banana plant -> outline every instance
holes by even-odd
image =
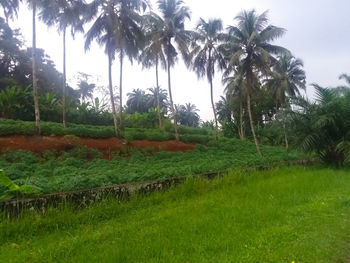
[[[22,197],[26,197],[33,196],[37,195],[41,193],[40,189],[34,186],[26,185],[19,186],[12,181],[11,179],[6,176],[4,170],[0,170],[0,185],[1,185],[8,189],[4,192],[4,194],[0,196],[0,200],[5,200]]]

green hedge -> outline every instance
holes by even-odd
[[[109,138],[114,136],[114,130],[113,126],[99,126],[85,125],[71,124],[65,129],[61,123],[47,122],[41,122],[41,129],[42,135],[49,136],[58,136],[73,135],[78,137],[101,138]],[[157,129],[133,128],[126,128],[122,131],[122,135],[127,141],[138,140],[163,141],[176,139],[171,129],[165,129],[164,131]],[[15,135],[34,135],[35,129],[35,123],[33,122],[14,120],[0,119],[0,136]],[[186,126],[179,126],[180,141],[186,142],[207,143],[212,137],[209,131],[205,129],[185,127]]]

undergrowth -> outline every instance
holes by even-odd
[[[102,153],[97,150],[86,148],[81,146],[62,153],[47,151],[40,156],[28,151],[6,151],[0,157],[0,169],[4,170],[9,178],[19,185],[31,185],[39,188],[45,193],[59,192],[97,187],[139,181],[171,177],[215,171],[219,171],[237,167],[258,165],[305,158],[304,154],[294,151],[287,152],[284,148],[261,146],[265,157],[258,157],[253,143],[234,139],[223,139],[218,142],[209,142],[207,146],[197,145],[195,150],[184,153],[176,152],[157,152],[152,148],[138,149],[127,147],[110,155],[114,158],[110,161],[102,159]],[[5,189],[0,187],[0,195]]]

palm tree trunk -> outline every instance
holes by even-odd
[[[157,99],[157,108],[159,123],[159,129],[162,129],[162,123],[160,109],[160,90],[159,85],[158,68],[158,60],[156,60],[156,83]]]
[[[284,132],[285,142],[285,146],[288,151],[289,145],[288,139],[286,131],[286,126],[284,122],[283,126]]]
[[[209,78],[210,86],[210,90],[211,102],[214,116],[215,124],[215,136],[217,142],[218,140],[218,123],[217,118],[214,101],[213,96],[213,89],[212,76],[214,75],[214,71],[211,54],[212,51],[210,47],[209,50],[209,55],[208,59],[210,70],[209,69],[210,75],[208,76]]]
[[[283,129],[285,142],[285,146],[288,151],[289,145],[286,129],[286,120],[285,115],[286,103],[284,103],[283,106]]]
[[[109,83],[109,89],[111,102],[112,110],[114,124],[115,134],[117,138],[119,136],[118,129],[117,117],[115,105],[114,98],[112,80],[112,56],[109,52],[108,57],[108,65]]]
[[[33,83],[34,99],[35,119],[35,132],[36,136],[41,134],[40,121],[39,101],[38,94],[37,75],[36,54],[36,0],[34,0],[33,3],[33,18],[32,39],[32,73]]]
[[[66,28],[64,28],[63,33],[63,96],[62,101],[63,115],[62,113],[63,125],[65,129],[67,127],[66,120]]]
[[[210,88],[211,102],[214,116],[215,124],[215,136],[217,142],[218,140],[218,124],[216,112],[214,101],[213,94],[213,85],[211,77],[210,79]]]
[[[174,107],[172,95],[171,88],[171,80],[170,69],[170,65],[169,54],[168,57],[167,62],[168,80],[168,89],[170,101],[171,111],[174,123],[174,127],[175,135],[176,140],[179,141],[179,138],[177,126],[176,113]]]
[[[242,101],[240,101],[240,116],[239,135],[241,140],[244,140],[245,136],[244,134],[243,119],[243,108]]]
[[[123,61],[124,55],[122,50],[120,53],[120,78],[119,95],[119,101],[120,105],[119,105],[120,123],[119,122],[120,131],[122,128],[123,111],[122,96],[122,91],[123,73]],[[118,132],[118,136],[120,137],[121,135],[119,131]]]
[[[250,94],[250,90],[252,90],[252,73],[253,72],[249,71],[247,73],[247,107],[249,118],[251,130],[256,147],[257,151],[260,156],[262,156],[262,154],[260,148],[255,132],[252,116],[251,109],[251,103]]]

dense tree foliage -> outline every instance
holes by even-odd
[[[182,0],[157,0],[157,8],[151,7],[148,0],[96,0],[92,1],[50,0],[0,1],[0,6],[5,17],[0,17],[0,117],[7,119],[36,120],[36,134],[40,133],[40,120],[58,122],[63,122],[65,128],[69,130],[69,125],[76,124],[107,125],[114,123],[114,134],[118,137],[125,135],[122,128],[155,128],[156,124],[162,130],[174,132],[174,138],[179,139],[179,124],[196,127],[201,124],[197,107],[191,103],[175,106],[172,95],[171,70],[181,55],[186,65],[201,78],[206,77],[209,83],[211,103],[214,119],[201,125],[216,129],[216,138],[223,136],[254,140],[257,151],[262,156],[259,141],[264,144],[283,145],[288,149],[302,145],[304,150],[316,152],[326,161],[342,165],[349,160],[348,115],[350,76],[344,72],[339,78],[345,81],[345,85],[331,89],[313,85],[316,90],[316,102],[310,102],[302,97],[302,92],[306,90],[306,77],[302,60],[295,57],[286,48],[275,45],[274,41],[284,35],[285,30],[270,24],[267,12],[259,14],[254,10],[242,11],[235,19],[235,24],[225,29],[221,19],[201,19],[194,30],[186,29],[186,22],[191,19],[191,11]],[[85,50],[89,49],[93,41],[104,47],[108,60],[108,93],[83,72],[79,74],[77,86],[75,90],[66,83],[66,33],[68,29],[73,37],[76,32],[84,32],[86,25],[90,25],[85,36]],[[36,15],[49,26],[53,26],[62,34],[63,46],[63,69],[61,74],[44,50],[36,48]],[[138,88],[129,93],[127,101],[123,105],[123,66],[126,58],[141,64],[143,68],[155,68],[155,86],[147,90]],[[16,18],[21,2],[26,3],[33,12],[33,41],[31,47],[25,47],[20,31],[9,26],[7,20]],[[219,101],[214,102],[213,79],[222,70],[222,80],[225,90]],[[112,80],[112,65],[117,58],[120,64],[119,85],[114,87]],[[161,88],[159,82],[159,68],[166,70],[168,78],[168,92]],[[105,98],[106,94],[110,98],[107,104]]]

